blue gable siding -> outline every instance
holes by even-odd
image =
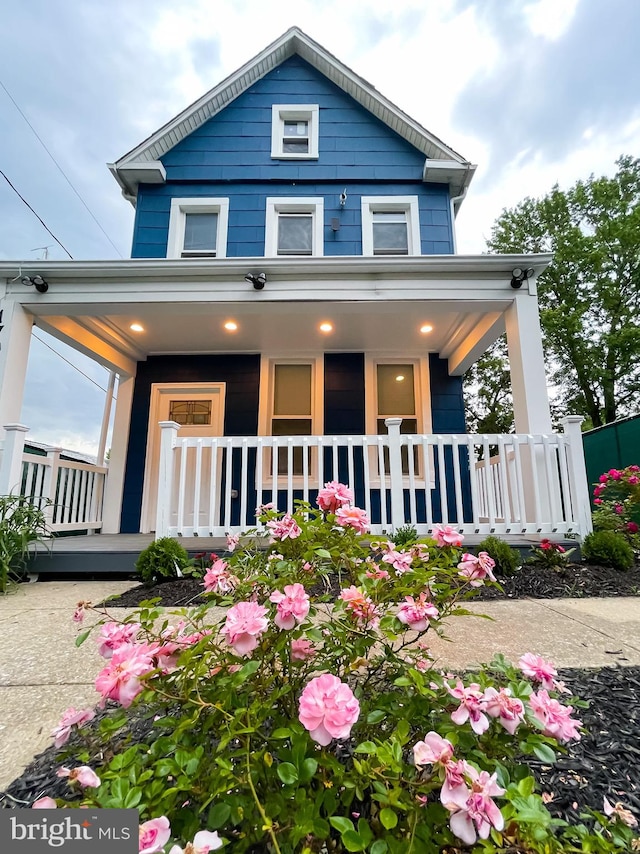
[[[452,232],[448,187],[421,182],[425,156],[299,57],[292,57],[260,80],[223,110],[162,156],[167,175],[166,185],[140,185],[132,251],[132,258],[165,258],[171,197],[222,197],[230,199],[227,257],[263,257],[266,196],[322,196],[325,200],[325,256],[362,255],[360,197],[364,195],[418,195],[422,254],[448,254],[453,252]],[[275,160],[271,158],[272,104],[319,104],[319,158],[312,160]],[[339,206],[339,194],[346,186],[348,198],[345,208]],[[338,217],[341,230],[332,232],[331,217]]]

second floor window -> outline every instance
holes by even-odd
[[[285,198],[271,197],[266,199],[265,247],[265,256],[319,256],[323,254],[323,198]]]
[[[361,203],[362,225],[362,251],[364,256],[409,255],[421,255],[418,196],[381,196],[379,197],[362,197]]]
[[[229,203],[228,198],[204,198],[173,198],[171,204],[167,249],[167,258],[226,258],[227,231]]]

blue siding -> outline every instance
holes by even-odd
[[[362,254],[360,200],[362,195],[418,195],[422,254],[451,254],[453,250],[448,187],[421,182],[425,156],[296,55],[275,69],[162,157],[167,173],[166,185],[140,185],[132,251],[132,258],[165,258],[171,197],[224,197],[230,199],[227,257],[263,257],[266,196],[322,196],[325,200],[325,255],[340,256]],[[271,160],[271,119],[273,103],[319,104],[319,158],[311,160]],[[345,186],[349,197],[345,208],[339,207],[339,194]],[[340,219],[341,229],[334,233],[329,225],[332,217]]]

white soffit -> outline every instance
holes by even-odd
[[[370,84],[355,73],[298,28],[292,27],[272,44],[132,150],[109,167],[126,193],[133,189],[124,170],[145,162],[156,161],[191,133],[222,110],[258,80],[296,53],[427,157],[427,161],[447,161],[466,172],[468,183],[475,168],[459,154],[419,124],[382,95]]]

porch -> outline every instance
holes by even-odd
[[[473,545],[491,533],[523,547],[544,537],[582,539],[592,528],[579,418],[570,416],[564,420],[563,433],[538,435],[402,434],[400,418],[386,419],[387,434],[368,436],[307,436],[181,437],[178,423],[162,422],[157,487],[155,536],[179,536],[189,552],[223,549],[226,533],[239,533],[255,526],[255,507],[271,502],[281,512],[292,512],[298,499],[314,504],[319,488],[330,479],[348,483],[355,492],[355,503],[367,512],[373,535],[389,534],[405,525],[413,525],[421,536],[430,534],[436,524],[449,524],[465,535],[465,544]],[[53,533],[83,532],[82,536],[55,539],[54,557],[38,559],[38,572],[131,572],[137,555],[153,539],[153,534],[95,534],[103,528],[103,500],[108,474],[108,468],[63,460],[54,448],[47,457],[23,453],[25,427],[7,424],[0,479],[0,494],[19,491],[44,508]]]

